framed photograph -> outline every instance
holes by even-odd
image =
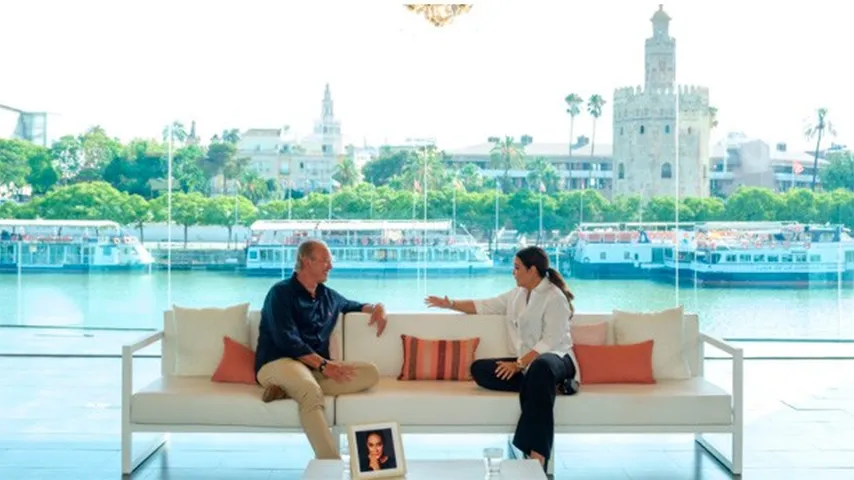
[[[395,422],[383,422],[370,424],[352,425],[348,426],[348,439],[352,480],[373,479],[404,476],[406,472],[406,466],[399,424]]]

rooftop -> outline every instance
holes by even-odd
[[[547,157],[569,157],[568,142],[558,143],[542,143],[534,142],[524,147],[525,156],[534,157],[540,156]],[[454,156],[489,156],[495,144],[487,142],[479,144],[448,150],[448,153]],[[593,152],[598,157],[611,157],[613,149],[613,144],[597,143]],[[572,157],[589,157],[591,154],[592,144],[588,144],[572,150]]]

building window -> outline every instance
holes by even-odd
[[[668,134],[670,133],[670,127],[669,125],[665,125],[665,133]]]
[[[687,132],[689,135],[692,134],[692,129],[690,126],[687,131]]]
[[[669,179],[672,178],[672,168],[670,163],[664,163],[661,168],[661,178],[665,179]]]
[[[642,124],[640,127],[640,134],[644,134],[645,132],[645,128]]]
[[[621,161],[618,166],[618,179],[624,179],[625,175],[625,172],[624,165]]]
[[[322,145],[322,153],[326,154],[327,153],[331,153],[332,149],[331,145]]]
[[[623,135],[624,133],[624,127],[621,127],[620,130],[620,135]]]

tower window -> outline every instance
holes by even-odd
[[[620,135],[623,135],[624,133],[624,127],[621,127],[620,130]]]
[[[640,134],[644,134],[645,132],[645,128],[642,124],[640,127]]]
[[[625,170],[624,165],[621,161],[618,166],[618,179],[624,179],[625,177]]]
[[[665,133],[668,134],[670,133],[670,127],[669,125],[665,125]]]
[[[689,135],[692,134],[692,129],[690,126],[687,131],[687,132]]]
[[[672,168],[670,163],[663,163],[661,169],[661,178],[665,179],[669,179],[672,178]]]

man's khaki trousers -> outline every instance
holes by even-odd
[[[350,380],[343,382],[338,382],[312,370],[300,361],[288,358],[284,358],[267,363],[258,372],[257,379],[262,387],[277,385],[285,391],[287,395],[298,403],[301,424],[310,443],[317,459],[339,459],[340,455],[325,416],[325,395],[334,396],[360,392],[375,386],[379,379],[379,372],[374,364],[363,362],[343,362],[354,367],[355,371]]]

